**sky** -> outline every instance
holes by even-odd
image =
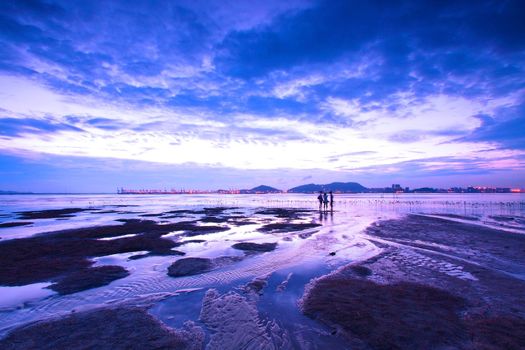
[[[285,189],[307,183],[354,181],[368,187],[382,187],[397,183],[412,187],[484,186],[525,187],[525,1],[490,1],[298,1],[294,0],[234,1],[223,0],[143,1],[50,1],[0,0],[0,190],[47,192],[115,192],[116,188],[187,189],[249,188],[263,184]]]

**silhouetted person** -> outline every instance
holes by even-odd
[[[324,208],[326,211],[328,208],[328,195],[326,192],[323,194]]]
[[[333,210],[334,198],[333,193],[332,191],[328,192],[330,193],[330,206],[331,210]]]
[[[319,202],[319,210],[323,209],[322,208],[323,200],[323,192],[321,191],[320,190],[319,195],[317,198]]]

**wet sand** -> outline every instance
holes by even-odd
[[[371,240],[382,246],[385,252],[358,264],[348,265],[329,275],[311,282],[301,302],[304,313],[317,320],[330,326],[356,349],[426,349],[451,347],[457,349],[523,349],[525,345],[525,305],[522,300],[525,287],[525,236],[483,227],[421,216],[411,215],[402,219],[377,222],[366,230]]]
[[[189,209],[171,210],[135,215],[152,219],[120,218],[121,224],[70,229],[0,242],[0,285],[17,286],[40,282],[53,282],[49,287],[65,297],[94,289],[137,274],[136,267],[126,268],[131,262],[156,261],[163,266],[159,271],[165,277],[156,282],[203,287],[149,294],[147,306],[138,307],[140,298],[135,296],[122,301],[114,300],[104,306],[73,309],[62,318],[44,318],[11,330],[0,342],[1,349],[62,348],[82,348],[249,349],[302,349],[331,348],[374,349],[521,349],[525,347],[525,308],[522,295],[525,288],[525,236],[478,225],[474,217],[446,213],[442,218],[413,215],[375,222],[356,237],[345,233],[344,224],[336,229],[327,223],[328,214],[306,209],[269,208],[253,210],[249,213],[243,208],[219,206],[194,210]],[[20,218],[36,220],[40,217],[62,219],[88,210],[76,208],[72,210],[31,211],[20,214]],[[225,238],[218,255],[194,256],[192,246],[205,247]],[[126,265],[95,265],[98,257],[125,256]],[[364,250],[365,259],[345,258],[345,253]],[[155,308],[169,306],[179,310],[179,314],[158,313]],[[521,218],[495,216],[495,220],[508,223]],[[189,300],[187,306],[177,306],[181,292]],[[246,239],[233,229],[248,227]],[[123,283],[122,296],[129,286]],[[469,224],[450,220],[466,220]]]

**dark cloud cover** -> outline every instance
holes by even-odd
[[[514,149],[525,149],[525,103],[510,109],[504,109],[500,111],[503,121],[497,122],[489,116],[482,115],[478,116],[482,121],[482,125],[471,133],[471,134],[461,139],[467,141],[492,141],[501,144],[502,146]]]
[[[221,44],[225,51],[224,68],[242,76],[256,76],[275,69],[288,69],[299,64],[333,61],[345,55],[358,55],[370,48],[378,48],[390,69],[395,68],[393,74],[402,73],[410,59],[410,55],[419,51],[423,54],[446,50],[453,51],[438,63],[443,69],[461,72],[472,69],[468,52],[474,50],[483,51],[494,49],[495,53],[523,52],[525,27],[524,21],[525,5],[520,1],[480,1],[474,7],[471,1],[321,1],[318,6],[290,16],[285,14],[263,30],[256,29],[249,31],[231,33]]]

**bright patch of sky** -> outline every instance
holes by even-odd
[[[50,182],[49,175],[65,179],[74,174],[77,180],[70,186],[88,191],[106,191],[127,185],[209,188],[210,184],[225,187],[248,187],[263,183],[286,189],[306,182],[361,181],[366,186],[388,185],[395,180],[410,185],[447,186],[477,184],[525,187],[525,45],[524,4],[519,1],[446,2],[270,1],[181,1],[175,2],[7,1],[0,3],[0,165],[0,189],[63,190]],[[100,172],[107,169],[105,184],[96,183]],[[129,169],[139,167],[135,177],[129,175]],[[192,172],[192,179],[174,174]],[[15,177],[12,173],[33,175]]]

